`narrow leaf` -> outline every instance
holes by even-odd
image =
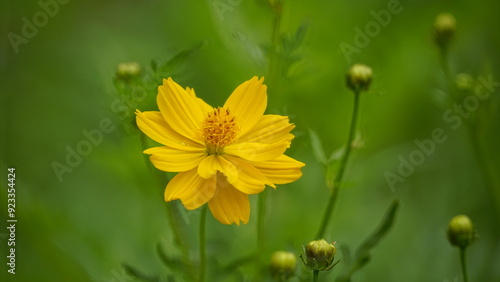
[[[320,138],[317,133],[313,130],[309,128],[309,133],[311,141],[312,150],[315,157],[318,161],[324,164],[326,164],[327,160],[324,152]]]

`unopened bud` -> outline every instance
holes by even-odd
[[[373,74],[372,70],[369,66],[362,64],[354,64],[349,70],[346,77],[346,83],[349,88],[356,92],[368,90],[369,85],[370,85]]]
[[[130,62],[126,63],[121,63],[118,65],[116,74],[117,78],[125,80],[129,80],[132,78],[139,76],[141,72],[141,66],[136,62]]]
[[[475,239],[475,233],[473,225],[469,217],[465,215],[458,215],[453,217],[449,223],[448,228],[447,234],[449,242],[453,245],[461,248],[465,248],[469,245],[473,243]]]
[[[473,88],[474,80],[472,76],[466,73],[458,73],[455,80],[455,84],[458,90],[465,91],[471,91]]]
[[[435,38],[436,42],[440,48],[445,48],[448,44],[455,33],[456,29],[456,20],[454,16],[448,13],[442,13],[437,16],[434,24]]]
[[[309,269],[317,271],[330,270],[336,264],[333,264],[334,257],[336,253],[335,243],[329,243],[323,239],[320,240],[312,241],[305,246],[307,247],[303,247],[303,253],[301,256],[303,262]]]
[[[296,257],[294,253],[283,251],[277,251],[272,254],[271,259],[271,273],[274,278],[280,281],[283,281],[294,276],[296,265]]]

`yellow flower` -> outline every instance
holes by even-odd
[[[213,108],[196,96],[194,90],[189,88],[184,89],[170,78],[164,80],[157,97],[157,103],[160,111],[136,112],[138,126],[146,135],[165,146],[150,148],[144,151],[157,169],[172,172],[179,172],[167,185],[164,196],[166,201],[180,199],[185,207],[190,210],[196,209],[208,202],[209,208],[216,219],[225,224],[248,222],[250,214],[249,194],[256,194],[262,192],[266,185],[276,188],[275,184],[291,183],[302,176],[300,169],[304,164],[283,154],[294,137],[290,132],[294,127],[286,116],[272,115],[263,115],[267,105],[267,88],[263,83],[263,78],[254,77],[236,88],[222,107]]]

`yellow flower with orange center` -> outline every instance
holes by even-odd
[[[283,154],[295,136],[289,133],[294,127],[286,116],[274,115],[263,115],[267,105],[267,87],[263,83],[263,78],[254,77],[236,88],[222,107],[213,108],[195,95],[194,89],[188,88],[184,89],[170,78],[164,80],[157,97],[158,111],[136,112],[138,126],[146,135],[164,146],[150,148],[144,151],[157,169],[172,172],[179,172],[168,184],[165,190],[165,201],[180,199],[185,207],[190,210],[196,209],[208,202],[209,208],[216,219],[225,224],[248,222],[250,214],[249,194],[256,194],[262,192],[266,185],[276,188],[275,184],[291,183],[302,176],[300,169],[304,164]]]

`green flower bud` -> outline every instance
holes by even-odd
[[[323,239],[320,240],[312,241],[305,246],[307,247],[303,247],[303,253],[301,256],[303,262],[309,269],[317,271],[330,270],[336,264],[333,264],[334,257],[336,253],[335,243],[329,243]]]
[[[272,254],[271,259],[271,273],[273,278],[281,281],[285,280],[294,276],[296,265],[296,257],[294,253],[282,251],[277,251]]]
[[[367,91],[372,79],[373,73],[371,68],[363,64],[354,64],[349,70],[346,77],[346,83],[349,88],[356,92],[363,91]]]
[[[448,228],[447,234],[449,242],[453,245],[461,248],[465,248],[474,242],[475,238],[475,233],[473,225],[469,217],[465,215],[458,215],[453,217],[449,223]]]
[[[474,80],[472,76],[466,73],[458,73],[455,79],[455,84],[458,90],[465,91],[472,91],[474,82]]]
[[[456,29],[456,20],[454,16],[448,13],[442,13],[437,16],[434,24],[435,38],[436,42],[440,48],[445,48],[448,44],[455,33]]]
[[[141,66],[136,62],[130,62],[126,63],[120,63],[117,68],[116,76],[118,79],[129,80],[140,75],[141,71]]]

